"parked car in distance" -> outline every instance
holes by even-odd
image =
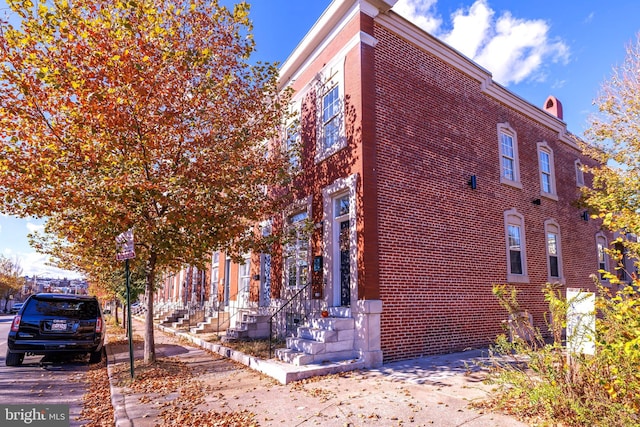
[[[17,302],[19,303],[14,303],[11,307],[9,311],[10,314],[17,314],[20,309],[23,305],[25,303]]]
[[[6,358],[5,362],[7,366],[19,366],[26,355],[70,354],[85,353],[90,354],[90,363],[96,363],[101,360],[103,351],[105,334],[105,325],[97,297],[67,294],[48,294],[44,293],[30,296],[13,320],[8,336]]]

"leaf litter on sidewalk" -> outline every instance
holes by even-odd
[[[142,405],[152,405],[159,410],[157,422],[159,426],[246,427],[258,427],[259,423],[255,419],[255,414],[246,410],[229,412],[212,410],[202,410],[197,406],[205,404],[205,396],[212,394],[213,390],[211,386],[198,379],[201,373],[195,371],[177,357],[159,357],[154,363],[146,364],[138,360],[134,364],[135,377],[131,380],[128,363],[119,363],[114,366],[112,372],[117,386],[122,388],[124,393],[140,395],[137,402]]]

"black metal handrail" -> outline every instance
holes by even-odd
[[[320,312],[319,305],[321,300],[318,300],[317,307],[313,307],[313,303],[310,297],[311,283],[308,283],[294,293],[281,307],[280,307],[270,316],[269,323],[270,330],[269,339],[269,358],[273,357],[274,338],[286,338],[294,335],[294,331],[302,324],[307,321],[314,312]],[[274,321],[282,328],[276,328],[284,333],[281,334],[274,334]]]

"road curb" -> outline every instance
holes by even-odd
[[[114,411],[114,423],[116,427],[132,427],[133,425],[126,411],[125,397],[120,388],[115,386],[115,377],[113,370],[116,363],[116,359],[111,346],[112,345],[106,344],[107,362],[107,370],[109,379],[111,396],[111,401]]]

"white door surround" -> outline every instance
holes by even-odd
[[[354,307],[357,300],[357,252],[356,212],[357,201],[356,197],[357,173],[348,177],[339,179],[323,189],[323,256],[324,260],[323,279],[325,285],[324,297],[328,307],[336,307],[345,306],[341,289],[341,273],[347,273],[349,285],[349,306]],[[348,243],[348,274],[343,265],[341,270],[341,248],[340,243],[342,237],[343,249],[347,249],[344,243]],[[340,230],[348,220],[348,231]],[[342,210],[339,202],[342,201]]]

